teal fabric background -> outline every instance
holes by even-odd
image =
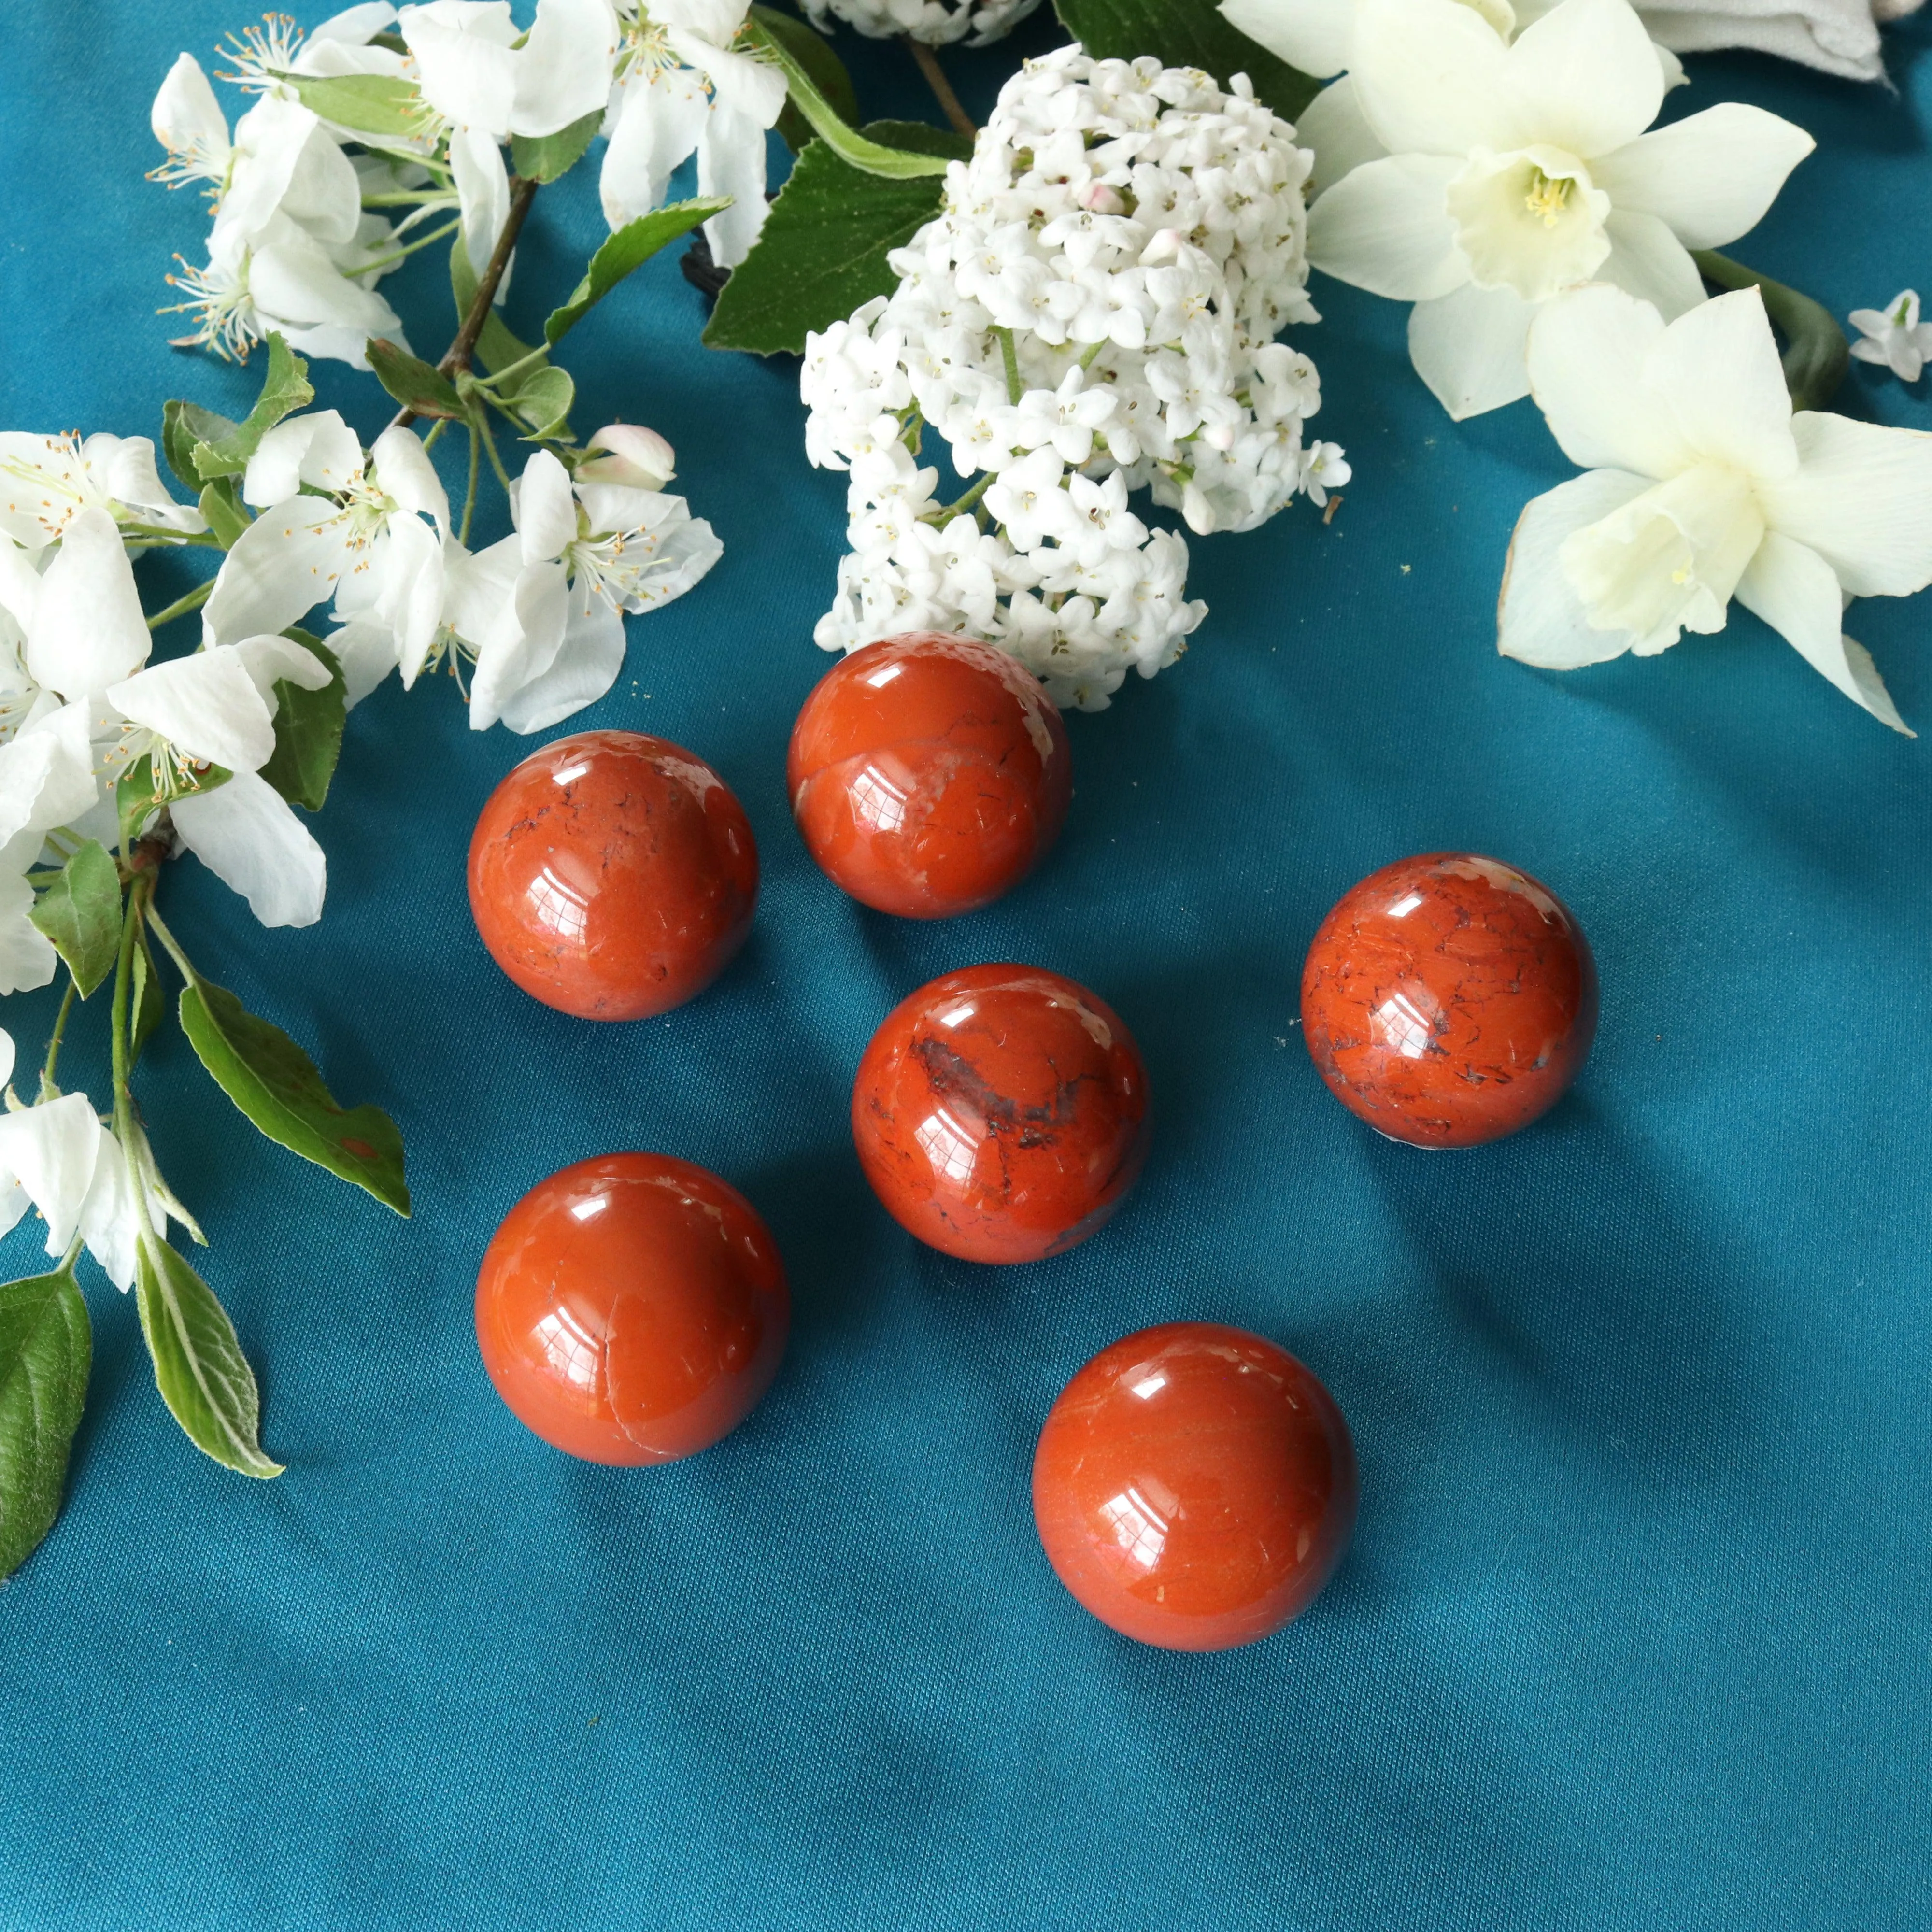
[[[1453,425],[1407,368],[1402,308],[1318,283],[1323,434],[1346,443],[1357,476],[1330,526],[1303,505],[1255,534],[1194,542],[1192,588],[1214,608],[1183,663],[1072,728],[1078,791],[1065,839],[1037,877],[982,916],[926,927],[863,912],[815,872],[789,825],[782,772],[790,720],[826,662],[809,643],[840,550],[842,482],[805,464],[794,370],[704,350],[700,302],[666,256],[596,313],[569,344],[584,429],[619,415],[661,428],[727,554],[698,592],[632,626],[627,670],[584,723],[662,732],[715,762],[755,823],[766,881],[754,938],[712,992],[660,1021],[602,1029],[538,1008],[496,972],[472,934],[461,871],[471,822],[525,741],[471,732],[447,680],[359,710],[319,832],[332,872],[322,926],[268,933],[191,860],[166,880],[169,918],[210,973],[310,1046],[339,1095],[388,1107],[406,1134],[418,1211],[406,1223],[254,1135],[172,1036],[142,1070],[156,1147],[214,1242],[202,1260],[262,1378],[265,1443],[289,1473],[257,1486],[195,1454],[155,1396],[130,1305],[88,1270],[98,1358],[64,1517],[0,1597],[0,1927],[134,1928],[1186,1928],[1186,1932],[1921,1928],[1932,1919],[1927,1192],[1932,748],[1882,729],[1747,615],[1658,659],[1558,676],[1498,659],[1492,603],[1516,509],[1570,472],[1530,405]],[[1118,1335],[1177,1316],[1246,1324],[1306,1358],[1350,1416],[1364,1471],[1360,1533],[1343,1570],[1303,1621],[1246,1652],[1181,1658],[1118,1640],[1066,1598],[1037,1549],[1027,1496],[1035,1432],[1064,1380]],[[796,1328],[782,1378],[740,1432],[686,1464],[627,1473],[572,1464],[522,1431],[480,1370],[470,1301],[488,1235],[523,1190],[568,1161],[629,1146],[671,1150],[719,1170],[768,1217],[792,1272]],[[244,5],[26,0],[0,22],[2,422],[152,434],[168,394],[237,410],[257,379],[166,348],[162,271],[201,244],[198,203],[148,184],[148,101],[178,49],[208,56]],[[868,1195],[844,1123],[852,1069],[888,1007],[940,970],[999,958],[1042,963],[1090,984],[1136,1028],[1151,1069],[1159,1126],[1146,1178],[1100,1236],[1052,1263],[994,1272],[920,1250]],[[1502,855],[1562,892],[1594,941],[1605,995],[1597,1052],[1572,1096],[1538,1127],[1494,1148],[1438,1159],[1377,1140],[1322,1088],[1296,1028],[1300,957],[1328,904],[1377,865],[1444,845]],[[1821,143],[1742,255],[1846,311],[1932,282],[1928,34],[1892,38],[1898,95],[1744,58],[1696,58],[1673,115],[1736,96],[1798,118]],[[600,232],[590,180],[539,200],[510,308],[525,333]],[[1928,602],[1856,612],[1905,716],[1932,732]],[[933,114],[904,53],[845,38],[867,113]],[[1932,428],[1925,391],[1857,368],[1840,408]],[[423,349],[447,339],[436,268],[390,284]],[[386,415],[370,380],[320,364],[320,394],[371,436]],[[104,1092],[99,1016],[87,1011],[62,1074]],[[44,995],[0,1012],[32,1056],[51,1012]],[[952,63],[982,112],[1006,50]],[[202,566],[144,563],[152,607]]]

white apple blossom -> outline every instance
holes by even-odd
[[[1626,0],[1564,0],[1522,28],[1506,1],[1272,0],[1273,46],[1294,48],[1319,71],[1348,70],[1304,116],[1321,190],[1310,212],[1309,253],[1316,266],[1372,292],[1414,303],[1408,336],[1414,366],[1451,415],[1460,420],[1527,394],[1522,344],[1536,307],[1561,288],[1594,279],[1614,282],[1675,317],[1706,298],[1690,249],[1720,247],[1754,225],[1814,142],[1802,129],[1754,106],[1729,102],[1648,133],[1673,74]],[[1264,26],[1259,0],[1233,16],[1251,33]]]
[[[1853,596],[1911,595],[1932,581],[1932,435],[1792,409],[1768,320],[1755,288],[1722,296],[1670,322],[1623,290],[1599,284],[1566,292],[1543,308],[1529,330],[1527,358],[1532,392],[1564,453],[1588,472],[1532,501],[1516,526],[1499,605],[1499,649],[1525,662],[1559,669],[1664,650],[1683,633],[1722,630],[1732,596],[1778,632],[1838,688],[1895,730],[1906,730],[1867,651],[1841,631],[1844,604]]]
[[[958,43],[981,47],[1002,38],[1035,10],[1040,0],[803,0],[807,16],[822,32],[830,32],[828,20],[836,18],[868,38],[884,38],[905,36],[934,46]]]
[[[119,524],[140,526],[143,531],[190,536],[207,527],[198,507],[176,502],[159,478],[152,440],[98,433],[86,436],[0,432],[0,536],[32,550],[57,541],[74,512],[86,506],[101,509]]]
[[[1917,382],[1932,353],[1932,325],[1921,321],[1919,297],[1915,290],[1906,290],[1897,295],[1882,312],[1864,308],[1851,311],[1849,319],[1862,334],[1850,346],[1850,354],[1858,359],[1888,367],[1901,382]]]
[[[1238,76],[1226,93],[1199,71],[1091,58],[1075,46],[1029,62],[1007,82],[970,160],[950,170],[942,213],[891,258],[899,288],[808,340],[802,383],[810,460],[848,472],[849,542],[833,605],[814,633],[824,648],[848,650],[908,628],[970,632],[1001,645],[1041,676],[1058,701],[1100,709],[1131,667],[1150,676],[1177,657],[1206,608],[1184,597],[1186,545],[1131,512],[1128,493],[1144,486],[1198,532],[1255,528],[1306,487],[1302,424],[1319,407],[1319,380],[1306,357],[1272,339],[1286,322],[1316,320],[1306,296],[1302,187],[1309,158]],[[926,428],[947,445],[957,473],[983,479],[952,506],[939,502],[938,470],[919,460]]]

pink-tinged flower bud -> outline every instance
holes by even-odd
[[[1092,212],[1111,215],[1124,213],[1126,204],[1116,190],[1108,184],[1097,180],[1089,182],[1077,192],[1076,198],[1081,205]]]
[[[616,484],[658,491],[675,475],[675,455],[673,448],[662,436],[646,427],[618,423],[605,426],[596,432],[586,446],[591,450],[607,452],[578,465],[574,474],[579,482]]]

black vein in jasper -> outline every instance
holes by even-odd
[[[1024,1106],[994,1089],[973,1064],[944,1041],[928,1036],[914,1040],[910,1051],[922,1068],[934,1094],[944,1099],[957,1098],[983,1118],[994,1135],[1015,1134],[1020,1148],[1052,1145],[1058,1130],[1070,1122],[1078,1107],[1077,1088],[1102,1076],[1092,1072],[1078,1073],[1070,1078],[1058,1078],[1051,1103],[1044,1106]]]

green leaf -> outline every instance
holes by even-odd
[[[1192,67],[1204,70],[1225,88],[1234,73],[1247,74],[1256,98],[1278,115],[1292,122],[1302,112],[1318,89],[1319,82],[1289,66],[1233,26],[1210,0],[1053,0],[1060,21],[1094,58],[1128,59],[1151,54],[1168,67]]]
[[[586,274],[564,304],[551,312],[544,326],[546,346],[552,346],[594,305],[646,260],[728,206],[730,197],[696,199],[668,205],[639,218],[611,233],[592,255]]]
[[[67,964],[80,998],[85,1000],[113,968],[118,951],[122,893],[116,861],[97,841],[88,839],[68,859],[56,882],[42,894],[31,911],[32,922],[52,944]]]
[[[86,1306],[70,1270],[63,1270],[0,1286],[0,1577],[13,1572],[45,1538],[58,1511],[72,1440],[83,1408],[91,1361],[91,1328]]]
[[[370,338],[365,344],[365,355],[385,390],[395,400],[419,416],[464,420],[467,413],[456,388],[439,370],[384,338]]]
[[[769,214],[758,242],[722,291],[702,338],[708,346],[761,353],[802,352],[808,331],[821,330],[897,284],[887,260],[891,250],[903,246],[939,211],[944,184],[936,176],[895,182],[868,176],[844,164],[824,142],[814,142],[802,152]],[[969,151],[964,137],[920,124],[880,122],[868,128],[868,134],[910,147],[917,141],[938,154]]]
[[[743,33],[754,44],[768,48],[786,79],[790,100],[813,130],[847,163],[865,172],[895,179],[944,173],[948,162],[938,156],[885,146],[855,131],[833,109],[805,68],[782,38],[758,20],[748,20]]]
[[[134,954],[132,996],[133,1025],[129,1054],[130,1067],[137,1062],[146,1043],[165,1016],[166,1008],[156,966],[144,927],[140,932]]]
[[[163,452],[176,478],[190,491],[200,492],[204,479],[194,460],[196,443],[217,442],[235,432],[238,426],[231,419],[184,400],[170,400],[164,404]]]
[[[1756,286],[1760,290],[1768,316],[1786,339],[1782,366],[1794,410],[1819,410],[1828,403],[1848,374],[1850,356],[1848,342],[1832,312],[1802,292],[1774,280],[1715,250],[1692,250],[1694,259],[1704,278],[1729,291]]]
[[[548,364],[532,370],[514,385],[512,395],[517,413],[531,425],[530,440],[560,436],[568,440],[567,415],[574,400],[574,380],[563,368]]]
[[[474,358],[487,372],[506,368],[536,352],[531,346],[523,343],[504,325],[498,310],[493,306],[478,337]],[[453,241],[449,262],[452,287],[458,319],[466,316],[475,298],[478,284],[476,274],[470,261],[460,235]],[[514,388],[502,392],[506,400],[514,393]]]
[[[753,5],[748,14],[770,38],[782,44],[808,75],[830,108],[850,125],[858,123],[860,110],[854,88],[848,72],[827,38],[802,20],[762,5]],[[810,125],[789,98],[776,125],[795,155],[814,136]]]
[[[259,1448],[259,1400],[256,1386],[229,1317],[213,1292],[192,1267],[166,1242],[150,1236],[141,1240],[137,1264],[137,1304],[141,1325],[153,1360],[158,1387],[166,1405],[190,1440],[212,1459],[244,1474],[266,1478],[282,1474],[282,1467],[265,1456]]]
[[[266,433],[290,413],[304,407],[314,400],[314,390],[307,379],[307,364],[290,349],[280,334],[273,332],[268,336],[268,362],[262,392],[248,417],[241,424],[212,439],[204,439],[193,451],[194,466],[204,480],[242,474]]]
[[[604,110],[599,109],[554,134],[541,137],[512,136],[512,166],[518,177],[548,184],[568,172],[583,155],[602,124]]]
[[[246,1117],[268,1137],[365,1190],[405,1216],[410,1212],[400,1135],[389,1116],[371,1104],[345,1111],[336,1103],[312,1061],[287,1034],[246,1010],[232,994],[197,976],[183,988],[178,1008],[182,1029],[208,1072]]]
[[[384,136],[409,136],[421,130],[423,104],[415,83],[393,75],[355,74],[316,76],[284,72],[275,77],[294,92],[303,105],[323,119],[358,132]]]
[[[329,684],[314,691],[285,680],[275,684],[274,751],[259,774],[290,802],[314,812],[322,808],[340,752],[346,716],[346,684],[340,664],[333,652],[313,634],[292,627],[285,634],[311,651],[331,672]]]
[[[206,521],[224,549],[230,548],[254,520],[242,504],[234,476],[224,476],[202,488],[198,503]],[[206,445],[197,445],[197,450],[206,449]]]

